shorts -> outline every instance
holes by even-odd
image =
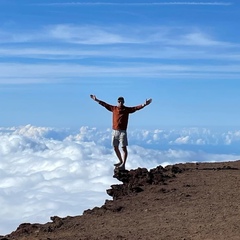
[[[126,130],[113,130],[112,133],[112,146],[119,146],[120,143],[121,147],[129,146],[128,145],[127,134]]]

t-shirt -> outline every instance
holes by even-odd
[[[128,107],[124,106],[124,105],[120,107],[118,106],[114,106],[102,101],[99,101],[99,104],[105,107],[105,108],[113,113],[112,120],[112,129],[117,130],[127,130],[127,129],[129,114],[134,113],[134,112],[143,108],[143,106],[141,105],[136,106],[132,107]]]

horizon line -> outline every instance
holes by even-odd
[[[155,5],[153,6],[160,5],[158,6],[171,5],[193,5],[212,6],[229,6],[233,4],[232,2],[225,2],[227,3],[221,2],[164,2],[158,3],[156,2],[144,3],[138,2],[140,3],[124,3],[118,2],[120,3],[108,2],[96,2],[92,3],[84,2],[71,2],[59,3],[55,2],[57,3],[53,3],[39,4],[40,5],[55,6],[59,5],[57,6],[63,5],[61,6],[72,5],[80,5],[85,6],[83,5],[89,6],[102,5],[111,5],[134,6],[148,6]]]

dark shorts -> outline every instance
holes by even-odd
[[[112,133],[112,146],[119,146],[120,143],[121,147],[129,146],[128,145],[127,134],[126,130],[113,130]]]

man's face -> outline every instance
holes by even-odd
[[[123,106],[124,102],[124,100],[122,99],[118,99],[118,106]]]

